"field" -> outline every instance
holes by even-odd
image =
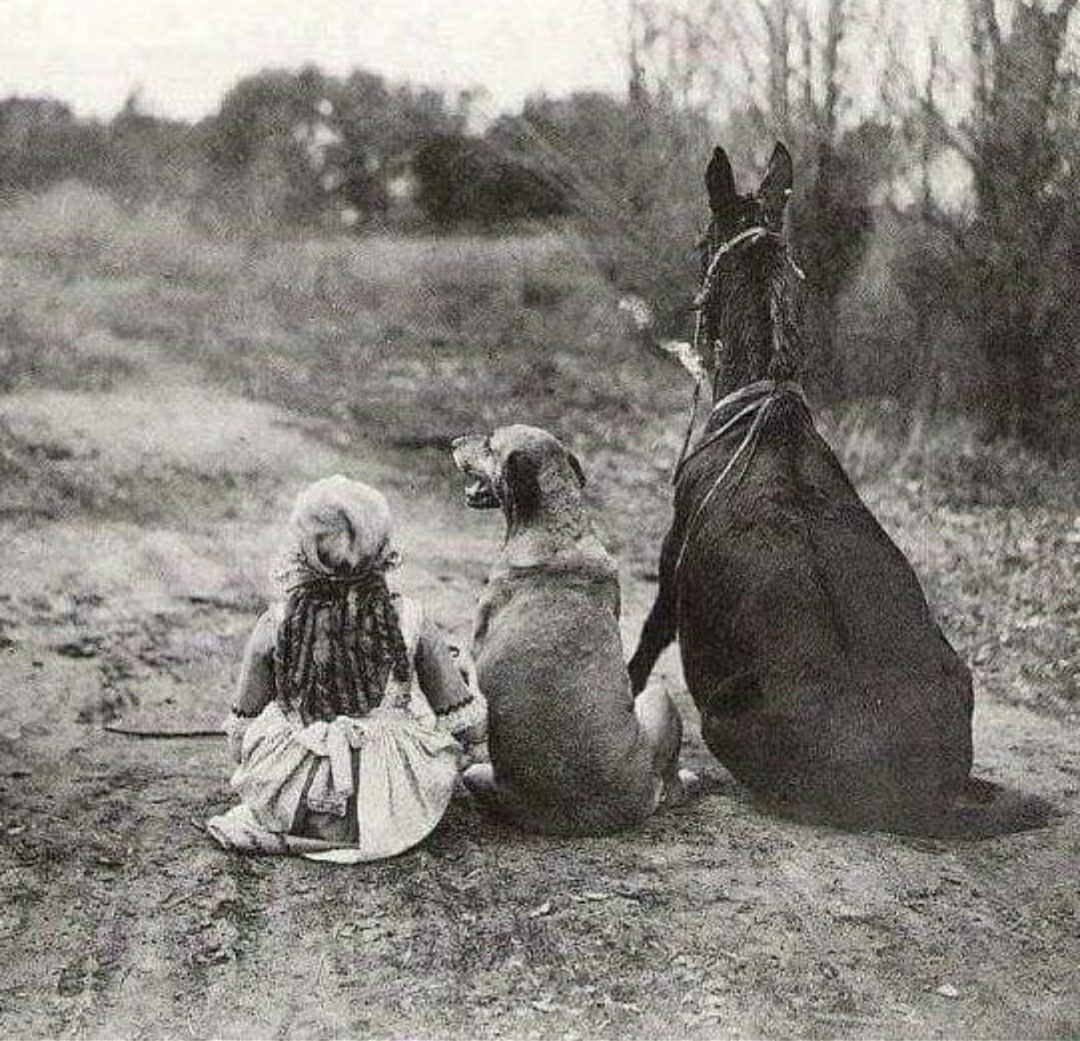
[[[0,1037],[456,1037],[1076,1037],[1080,1032],[1080,914],[1075,872],[1080,861],[1080,641],[1080,475],[977,438],[959,424],[913,425],[880,402],[819,414],[820,423],[879,518],[916,565],[945,630],[977,675],[976,758],[980,775],[1048,797],[1064,815],[1046,830],[969,844],[850,833],[773,819],[751,804],[703,747],[673,651],[659,668],[688,720],[687,761],[707,778],[703,797],[626,835],[575,841],[525,836],[487,822],[462,798],[425,845],[392,862],[354,868],[223,855],[193,824],[231,804],[225,748],[218,738],[136,739],[103,729],[118,720],[169,730],[214,728],[227,707],[243,641],[263,602],[290,500],[306,481],[339,470],[385,488],[396,511],[404,560],[399,586],[423,599],[454,641],[467,643],[475,595],[502,536],[499,518],[467,511],[445,447],[450,436],[518,419],[550,427],[583,458],[599,532],[621,562],[625,639],[631,647],[655,589],[656,551],[669,514],[669,473],[681,440],[690,390],[677,368],[637,344],[581,244],[567,234],[494,238],[222,239],[194,232],[169,213],[130,214],[74,185],[0,212],[0,561],[0,936]]]

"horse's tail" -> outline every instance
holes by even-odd
[[[927,830],[931,837],[966,839],[983,839],[1047,827],[1062,816],[1060,811],[1049,801],[1039,796],[1006,787],[971,776],[946,813]]]
[[[970,777],[959,795],[946,807],[867,804],[856,805],[833,803],[815,805],[795,800],[780,801],[758,793],[757,801],[766,809],[802,823],[839,827],[843,829],[881,831],[921,838],[951,840],[981,840],[1048,827],[1061,817],[1060,811],[1045,798]]]
[[[925,806],[914,812],[900,812],[890,821],[885,822],[886,830],[920,837],[951,840],[982,840],[1047,827],[1062,816],[1055,806],[1044,798],[970,776],[961,790],[946,806],[935,809]]]

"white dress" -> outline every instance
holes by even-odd
[[[390,857],[409,849],[427,836],[441,819],[452,796],[462,749],[452,732],[483,718],[484,704],[477,691],[467,705],[439,718],[421,689],[414,668],[408,682],[390,679],[381,704],[364,718],[341,716],[304,725],[299,715],[271,700],[244,732],[239,764],[230,782],[243,801],[230,811],[207,822],[207,830],[223,847],[248,852],[301,854],[314,859],[353,863]],[[399,620],[410,660],[416,662],[423,622],[420,606],[405,597],[400,601]],[[355,835],[355,841],[341,842],[341,834]]]

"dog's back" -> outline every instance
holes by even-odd
[[[635,715],[618,626],[618,581],[613,564],[594,539],[554,558],[505,568],[492,579],[481,606],[483,629],[476,646],[478,678],[489,704],[489,749],[498,777],[520,803],[532,825],[546,831],[575,833],[604,831],[643,820],[657,805],[657,783],[651,769],[651,753]]]
[[[678,791],[677,773],[681,726],[676,709],[663,692],[633,699],[618,627],[619,587],[615,565],[593,533],[581,492],[586,479],[579,460],[548,432],[521,424],[497,429],[490,436],[468,435],[454,441],[454,462],[469,479],[465,499],[473,508],[501,508],[506,520],[506,540],[479,606],[473,649],[479,684],[488,700],[490,765],[466,771],[465,783],[494,810],[536,830],[567,833],[593,833],[638,823]]]

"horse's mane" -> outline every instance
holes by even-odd
[[[768,234],[727,260],[728,268],[707,300],[702,302],[706,334],[714,352],[716,378],[729,390],[763,379],[790,380],[797,376],[803,356],[803,343],[799,328],[795,288],[801,275],[790,258],[786,245],[778,235]]]

